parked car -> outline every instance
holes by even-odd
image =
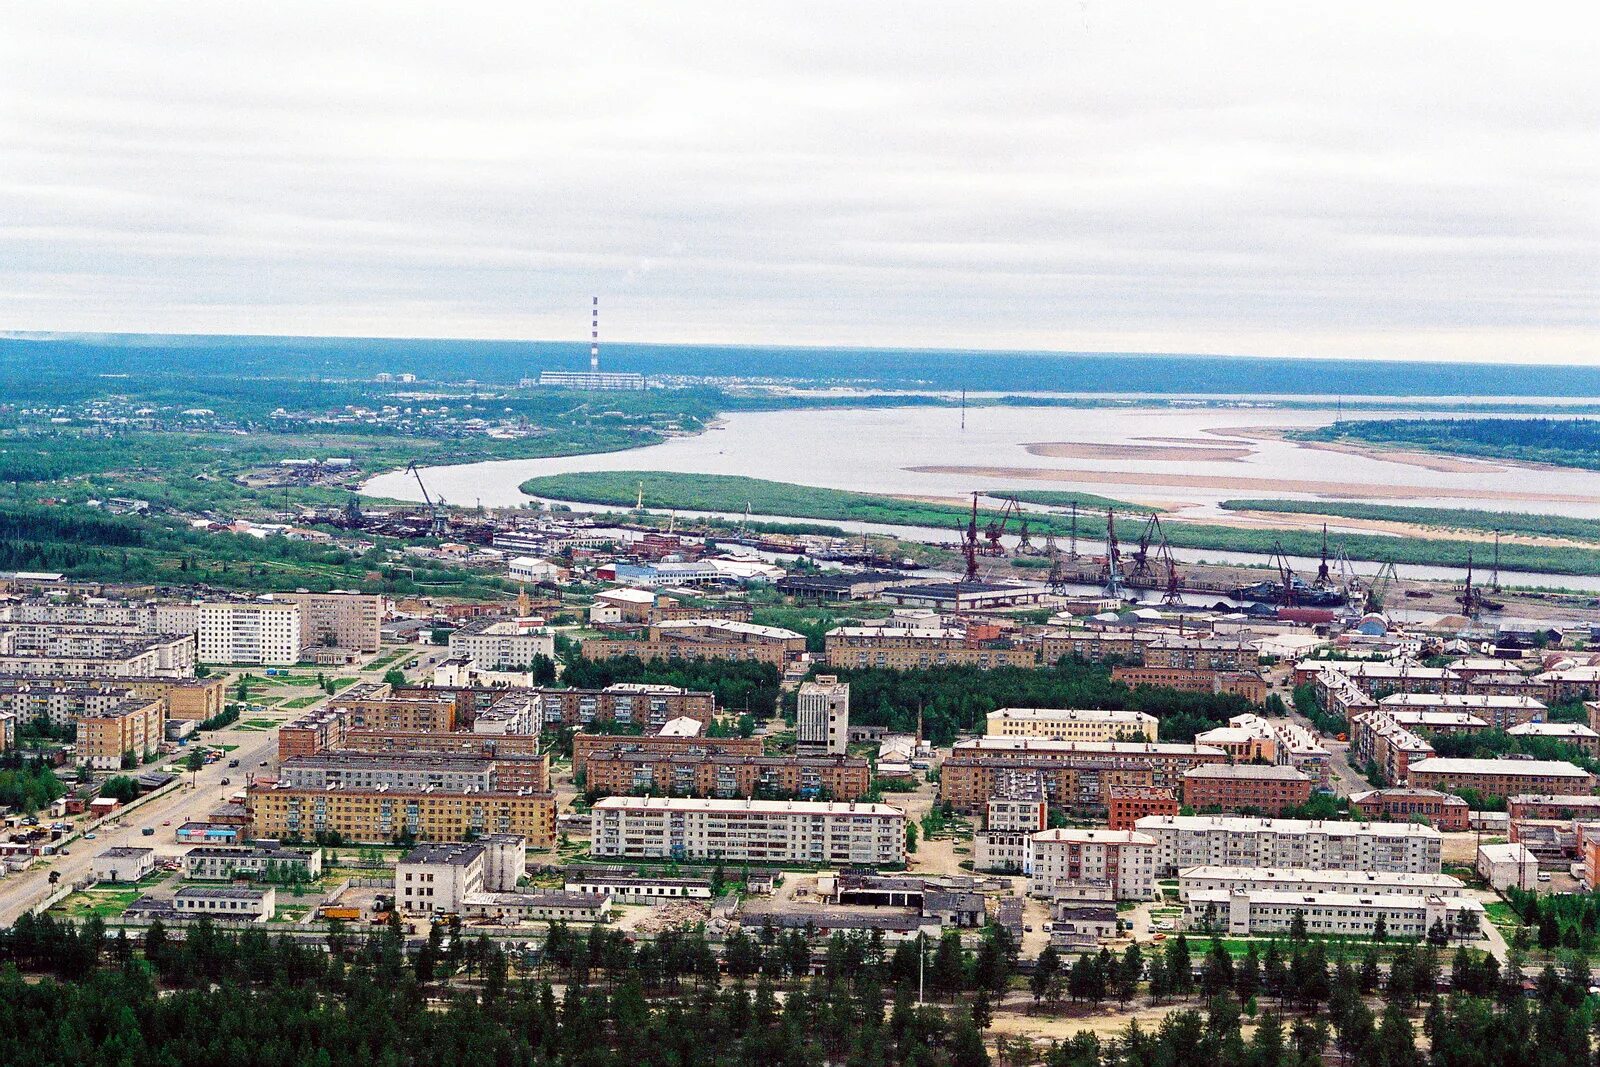
[[[85,840],[95,840],[97,835],[93,832],[88,832],[83,835]]]
[[[220,785],[227,786],[231,784],[231,778],[225,777],[220,780]]]
[[[141,830],[141,834],[144,836],[153,836],[156,830],[152,827],[146,827]]]
[[[236,768],[240,766],[240,761],[236,758],[230,760],[227,765],[230,768]]]

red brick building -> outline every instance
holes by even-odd
[[[1406,788],[1384,788],[1357,793],[1350,797],[1351,810],[1367,821],[1425,822],[1442,831],[1464,831],[1469,829],[1469,807],[1465,801],[1454,795],[1433,790]]]
[[[1106,789],[1108,816],[1108,828],[1112,830],[1132,830],[1138,819],[1153,815],[1178,815],[1180,808],[1179,801],[1172,790],[1153,786],[1113,785]]]
[[[1227,765],[1213,764],[1193,768],[1183,774],[1183,797],[1186,805],[1199,811],[1218,809],[1225,812],[1256,812],[1274,816],[1281,815],[1285,809],[1305,804],[1310,798],[1312,782],[1309,776],[1290,766],[1254,764]]]

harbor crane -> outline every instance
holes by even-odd
[[[447,535],[447,521],[443,506],[444,502],[442,498],[435,498],[430,495],[423,481],[418,466],[414,461],[408,464],[407,471],[413,475],[422,493],[430,514],[430,536],[443,537]]]
[[[1106,596],[1121,599],[1126,599],[1127,589],[1121,567],[1121,562],[1115,527],[1114,509],[1107,508],[1106,548],[1105,564],[1102,570],[1103,591]]]
[[[965,561],[964,582],[970,583],[978,581],[978,566],[979,544],[977,520],[978,493],[974,492],[972,498],[972,505],[968,523],[962,537],[962,551]]]

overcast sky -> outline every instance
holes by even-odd
[[[604,335],[616,340],[844,344],[1600,362],[1600,20],[1593,5],[1106,3],[645,3],[627,4],[75,3],[0,0],[0,329],[582,338],[590,293],[602,296]]]

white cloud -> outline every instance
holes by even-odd
[[[589,292],[605,295],[607,336],[619,340],[933,345],[1595,362],[1600,321],[1600,17],[1578,4],[1518,11],[1458,4],[836,4],[548,5],[32,3],[0,2],[0,302],[10,329],[577,337]]]

